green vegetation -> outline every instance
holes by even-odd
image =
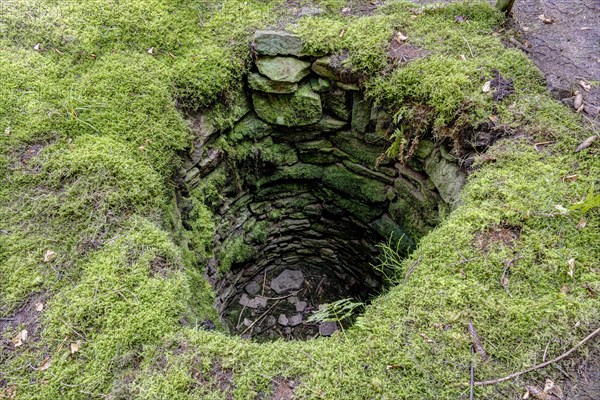
[[[456,399],[466,392],[471,356],[467,323],[474,324],[493,362],[474,360],[477,378],[495,378],[540,362],[544,353],[557,356],[589,333],[600,321],[600,245],[600,209],[596,206],[600,172],[597,145],[574,154],[573,149],[590,134],[572,112],[550,98],[535,67],[521,52],[504,48],[496,31],[503,15],[484,1],[424,7],[393,0],[372,16],[341,16],[342,0],[304,2],[325,7],[323,16],[301,18],[293,28],[303,36],[310,50],[329,53],[347,50],[349,66],[368,77],[364,85],[373,101],[388,106],[409,128],[403,140],[415,140],[433,127],[436,138],[455,138],[495,116],[497,127],[520,135],[499,142],[479,159],[464,191],[462,204],[421,241],[409,259],[384,258],[390,279],[399,283],[369,305],[353,327],[329,339],[259,344],[200,328],[202,320],[216,319],[210,286],[201,276],[214,231],[207,203],[218,197],[229,172],[219,171],[203,180],[188,210],[196,222],[184,228],[174,201],[178,152],[192,145],[192,135],[180,111],[214,107],[213,122],[226,127],[247,66],[249,39],[254,29],[290,19],[282,0],[163,1],[157,0],[64,2],[51,0],[22,0],[0,4],[0,319],[26,312],[37,322],[3,333],[0,344],[0,397],[27,399],[140,398],[256,398],[259,393],[272,393],[274,379],[289,379],[301,383],[294,393],[305,398],[417,398]],[[397,30],[408,36],[407,42],[431,52],[429,56],[388,71],[388,45]],[[476,388],[478,398],[518,397],[525,382],[561,377],[557,370],[545,369],[497,386]],[[516,91],[498,103],[480,89],[495,69],[513,82]],[[496,240],[493,231],[507,226],[519,233],[513,241]],[[246,256],[241,236],[230,244],[230,259]],[[21,329],[29,329],[29,338],[18,348],[12,342]],[[581,361],[587,354],[583,348],[569,362]],[[418,125],[426,109],[428,126]],[[456,23],[456,15],[465,15],[465,23]]]

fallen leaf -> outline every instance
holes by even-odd
[[[509,279],[505,276],[503,276],[500,281],[500,284],[506,289],[508,287],[509,283]]]
[[[79,351],[80,349],[81,344],[81,340],[76,340],[78,341],[74,343],[70,343],[70,353],[73,354]]]
[[[587,82],[583,80],[580,80],[578,83],[584,90],[589,91],[591,89],[591,85]]]
[[[567,262],[568,266],[568,274],[573,280],[574,274],[575,264],[575,260],[574,258],[570,258]]]
[[[587,223],[587,221],[583,218],[582,217],[576,227],[578,229],[582,229],[586,227]]]
[[[155,54],[155,50],[154,47],[152,47],[148,49],[147,52],[149,54]]]
[[[462,61],[466,61],[467,59],[464,54],[461,54],[460,56],[460,60]]]
[[[44,262],[46,263],[50,262],[56,258],[56,254],[55,252],[51,250],[47,250],[44,256]]]
[[[559,204],[557,204],[556,206],[555,204],[555,208],[559,213],[561,215],[567,215],[569,211],[568,209],[567,209],[563,206]]]
[[[577,110],[582,107],[584,101],[583,96],[580,92],[576,92],[575,97],[573,103],[573,107],[576,111]]]
[[[340,31],[339,36],[341,38],[345,35],[346,31],[346,29],[344,28]]]
[[[494,115],[491,115],[487,118],[491,119],[489,120],[494,123],[494,124],[498,122],[498,116]]]
[[[39,51],[40,51],[42,47],[41,43],[38,43],[34,45],[33,48],[34,50]]]
[[[398,43],[401,43],[407,40],[409,38],[401,33],[403,32],[398,31],[400,32],[397,32],[394,38]]]
[[[420,333],[420,336],[424,339],[426,343],[433,343],[434,341],[428,337],[429,336],[424,333]]]
[[[544,23],[547,24],[551,24],[555,22],[556,20],[552,18],[547,17],[543,14],[542,14],[537,17]]]
[[[575,152],[579,152],[592,145],[592,143],[596,140],[598,136],[596,135],[595,135],[588,138],[584,141],[576,148]]]
[[[38,311],[38,312],[43,310],[44,306],[45,305],[41,302],[39,302],[35,304],[36,311]]]
[[[570,175],[567,175],[563,177],[563,180],[566,181],[573,182],[578,180],[578,174],[574,174]]]
[[[49,368],[51,364],[51,360],[50,357],[46,357],[42,362],[41,364],[36,370],[40,371],[44,371],[48,369]]]
[[[544,392],[554,396],[554,398],[563,399],[564,395],[562,389],[558,386],[551,380],[550,379],[546,379],[546,383],[544,388]]]
[[[491,81],[488,81],[483,85],[482,90],[484,93],[487,93],[491,91]]]
[[[569,289],[568,284],[567,286],[566,284],[562,286],[560,290],[561,293],[566,294],[568,293]]]
[[[23,345],[23,343],[27,340],[28,336],[28,331],[25,329],[19,332],[19,333],[16,337],[12,339],[12,341],[15,347],[19,347]]]

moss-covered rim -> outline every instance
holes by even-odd
[[[201,206],[193,211],[205,217],[190,236],[182,228],[169,183],[177,151],[189,145],[190,134],[172,99],[197,107],[224,100],[214,107],[218,123],[226,124],[227,101],[239,86],[251,30],[275,22],[281,1],[164,2],[159,0],[140,0],[106,7],[104,1],[90,0],[78,4],[41,1],[3,3],[0,24],[0,177],[0,303],[3,329],[17,319],[22,324],[1,333],[0,394],[22,398],[255,398],[293,387],[295,395],[310,398],[456,398],[465,392],[469,363],[474,363],[477,378],[497,377],[538,362],[544,354],[556,355],[569,348],[598,324],[600,215],[597,207],[584,211],[571,208],[599,186],[598,147],[573,154],[573,149],[591,133],[580,125],[576,116],[549,98],[537,71],[521,52],[505,48],[493,33],[502,17],[487,4],[471,2],[423,9],[403,2],[389,2],[373,16],[342,18],[338,12],[345,2],[334,0],[316,2],[326,11],[322,16],[301,18],[293,27],[313,48],[329,52],[348,48],[352,65],[374,76],[365,84],[373,98],[396,104],[399,117],[410,119],[423,104],[434,111],[437,136],[447,133],[444,127],[474,125],[489,121],[519,135],[495,145],[476,164],[477,168],[463,192],[464,203],[420,243],[417,253],[397,265],[400,283],[375,302],[347,335],[303,343],[274,343],[258,345],[197,328],[204,319],[213,317],[211,292],[193,261],[196,252],[210,251],[203,239],[210,230],[209,216]],[[409,41],[432,52],[431,56],[384,74],[389,40],[397,30],[408,33]],[[521,385],[551,379],[560,383],[560,371],[545,369],[495,387],[477,388],[478,397],[503,398],[522,394]],[[492,101],[480,89],[494,67],[514,82],[516,92],[499,104]],[[493,362],[484,363],[470,355],[469,321],[475,326]],[[560,364],[566,370],[597,353],[597,342]],[[503,226],[519,227],[519,238],[506,242],[491,234]],[[19,347],[13,341],[24,328],[29,334]],[[468,23],[457,24],[456,15],[464,16]],[[488,245],[477,247],[482,234]],[[193,309],[184,322],[180,315]]]

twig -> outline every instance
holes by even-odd
[[[235,330],[239,330],[242,317],[244,312],[246,308],[245,304],[242,309],[238,318],[238,319]]]
[[[305,351],[302,352],[310,359],[323,368],[325,368],[323,364],[322,364],[311,356],[310,354]]]
[[[283,296],[277,297],[267,297],[261,296],[268,300],[280,300],[285,299],[289,297],[291,297],[297,294],[303,290],[301,289]]]
[[[531,52],[530,51],[527,47],[518,41],[513,37],[510,37],[509,40],[510,44],[511,43],[522,50],[523,51],[527,53]]]
[[[542,361],[545,362],[546,360],[547,351],[549,346],[551,342],[551,341],[550,339],[546,346],[543,354],[543,358]]]
[[[484,363],[488,360],[488,356],[482,344],[481,345],[481,340],[474,327],[472,323],[468,323],[468,332],[471,338],[473,346],[481,358]]]
[[[420,262],[422,257],[422,253],[421,253],[418,258],[408,269],[405,275],[404,280],[404,284],[406,285],[409,278],[412,274]]]
[[[455,263],[449,265],[449,267],[450,267],[467,263],[478,259],[483,258],[479,256],[469,259],[464,259]]]
[[[240,336],[243,335],[257,323],[261,320],[278,304],[280,300],[278,300],[258,318],[249,326],[240,334]]]
[[[475,347],[471,346],[471,353],[470,372],[470,394],[469,399],[472,400],[474,399],[474,364],[473,362],[474,348]]]
[[[565,358],[578,348],[587,342],[600,333],[600,327],[599,327],[582,340],[569,350],[561,355],[553,359],[531,367],[521,371],[508,375],[508,376],[491,380],[474,382],[474,386],[480,386],[496,384],[502,382],[515,378],[519,376],[537,369],[543,368],[549,365],[557,362]]]
[[[468,41],[460,31],[458,31],[458,32],[467,45],[470,53],[471,57],[474,58],[474,55],[471,47]]]

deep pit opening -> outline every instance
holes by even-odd
[[[389,240],[393,242],[402,241],[402,245],[407,251],[412,241],[396,228],[389,231],[390,236],[386,238],[383,230],[378,231],[337,205],[341,195],[324,187],[318,180],[306,181],[286,181],[264,187],[250,189],[232,198],[231,203],[222,208],[222,213],[234,216],[235,222],[221,224],[216,231],[229,231],[229,236],[217,238],[221,244],[219,252],[212,260],[216,270],[213,285],[219,295],[216,305],[222,324],[230,333],[260,341],[283,339],[310,339],[320,336],[330,336],[337,330],[348,327],[358,312],[384,289],[386,283],[381,273],[377,270],[379,250],[378,244]],[[318,310],[324,311],[323,307],[330,307],[323,317],[313,322],[310,317]],[[372,204],[374,214],[382,214],[386,211],[383,205]],[[227,273],[218,272],[224,263],[227,268]],[[333,308],[332,303],[348,300]],[[353,316],[341,318],[347,312]]]
[[[228,333],[259,341],[279,339],[309,339],[319,336],[329,336],[352,323],[352,318],[336,319],[336,309],[328,308],[330,318],[338,321],[311,320],[311,315],[328,305],[346,299],[353,303],[366,304],[385,290],[386,282],[378,268],[379,245],[389,243],[405,256],[421,237],[434,228],[457,202],[466,176],[451,145],[424,136],[413,142],[410,159],[402,161],[385,156],[392,134],[399,129],[394,120],[394,111],[367,98],[359,85],[358,76],[346,70],[343,63],[344,55],[330,56],[304,54],[298,37],[282,31],[258,31],[253,46],[254,64],[245,79],[243,92],[228,105],[233,124],[219,127],[211,119],[211,110],[189,114],[190,125],[195,134],[194,146],[183,158],[180,198],[184,227],[193,232],[198,213],[190,212],[198,202],[210,210],[215,227],[210,250],[199,262],[216,295],[215,306],[222,326]],[[358,305],[351,314],[361,311]]]

